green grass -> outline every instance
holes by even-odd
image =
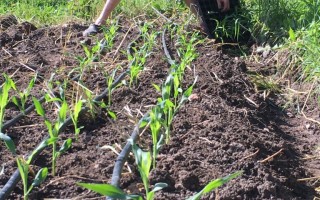
[[[0,15],[2,15],[10,13],[14,15],[21,21],[29,21],[39,26],[46,25],[50,25],[63,23],[67,21],[83,21],[92,22],[99,14],[103,6],[105,1],[97,0],[21,0],[2,0],[0,3]],[[155,0],[151,1],[147,0],[135,0],[133,1],[121,1],[119,6],[118,6],[113,14],[114,15],[122,14],[130,17],[137,16],[140,14],[155,15],[153,7],[162,12],[170,12],[171,14],[175,14],[177,10],[185,10],[186,8],[183,4],[176,1],[160,0]]]
[[[320,63],[318,57],[319,53],[320,5],[320,0],[241,0],[241,7],[240,12],[236,14],[235,20],[227,20],[220,23],[215,34],[218,37],[226,36],[235,39],[240,38],[245,29],[250,32],[255,42],[260,45],[270,44],[271,46],[278,45],[283,46],[283,49],[291,52],[289,56],[295,63],[290,63],[296,67],[290,71],[299,72],[297,81],[306,81],[313,80],[319,76],[320,72]],[[98,15],[105,1],[97,0],[3,0],[0,3],[0,15],[10,13],[14,14],[21,21],[29,21],[39,26],[56,24],[60,24],[69,21],[79,21],[89,23],[93,21]],[[160,16],[156,13],[154,9],[159,11],[174,21],[180,21],[190,15],[190,11],[186,7],[183,0],[135,0],[131,1],[121,1],[112,16],[122,15],[132,19],[138,16],[147,16],[154,19]]]

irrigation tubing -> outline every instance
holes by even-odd
[[[13,190],[14,188],[21,179],[20,173],[18,169],[16,169],[16,170],[1,190],[0,193],[0,200],[5,200],[10,194]],[[130,62],[127,70],[123,72],[115,79],[110,88],[105,89],[101,94],[96,96],[92,101],[96,102],[100,101],[108,95],[109,89],[112,89],[116,87],[126,76],[130,71],[130,68],[133,62]],[[40,148],[37,150],[39,151],[30,153],[28,157],[30,157],[31,154],[33,159],[32,159],[30,163],[32,163],[40,154],[46,147],[46,146],[39,148],[42,144],[48,139],[48,135],[38,145],[36,149]],[[4,129],[7,128],[24,116],[26,114],[19,114],[16,118],[9,121],[4,125]],[[60,132],[64,131],[66,127],[72,123],[72,120],[69,116],[64,122],[61,127],[59,131]],[[141,36],[140,32],[139,36],[128,45],[127,52],[130,53],[133,45]],[[26,113],[30,113],[34,108],[34,104],[26,110]],[[83,107],[80,112],[80,114],[81,114],[89,110],[89,108],[85,107]],[[39,100],[44,101],[44,97],[43,97]],[[103,46],[107,43],[103,42]],[[103,51],[103,47],[99,50]],[[138,135],[138,131],[136,131],[137,133]]]
[[[123,167],[132,148],[131,142],[129,140],[131,140],[134,142],[136,141],[139,135],[139,130],[141,122],[141,120],[135,125],[134,129],[131,134],[129,139],[124,147],[118,156],[115,163],[111,180],[110,184],[114,186],[119,187]],[[174,66],[175,62],[172,58],[167,48],[166,42],[165,41],[165,37],[166,29],[164,29],[162,35],[162,43],[164,50],[166,56],[169,63],[170,64]],[[110,197],[106,197],[106,200],[112,200],[114,199]],[[149,112],[142,118],[142,119],[146,116],[147,116]]]
[[[16,123],[17,122],[23,117],[27,115],[32,112],[35,108],[35,105],[33,104],[29,106],[25,111],[20,113],[15,117],[5,123],[0,131],[4,131],[5,130]],[[102,52],[107,43],[108,42],[104,39],[103,38],[100,42],[101,45],[100,46],[98,56]],[[42,103],[45,101],[45,95],[38,100],[41,104]],[[79,75],[75,77],[70,80],[75,81],[81,76]],[[97,58],[97,54],[94,58],[95,59]],[[102,95],[102,94],[99,96],[103,96],[106,94]],[[99,98],[100,101],[103,98]]]
[[[167,61],[168,61],[170,65],[175,65],[175,62],[172,58],[167,47],[167,45],[165,39],[166,28],[165,28],[162,33],[162,44],[164,51],[166,58],[167,56]]]

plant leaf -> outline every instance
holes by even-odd
[[[24,185],[27,184],[27,181],[29,166],[23,159],[18,157],[16,160],[17,160],[18,169],[23,183]]]
[[[46,141],[47,145],[51,145],[56,142],[57,142],[58,138],[59,137],[53,137],[55,136],[48,138]]]
[[[7,147],[10,151],[12,154],[16,155],[16,148],[14,143],[12,139],[7,135],[1,132],[0,133],[0,139],[4,141]]]
[[[12,97],[12,102],[17,106],[20,108],[20,106],[18,98],[15,96]]]
[[[157,90],[155,91],[161,92],[161,88],[157,85],[152,83],[153,87]]]
[[[66,120],[68,108],[67,102],[65,101],[64,100],[59,111],[59,122],[62,123]]]
[[[82,100],[80,99],[76,104],[74,108],[74,113],[73,111],[75,121],[78,121],[78,117],[82,107]]]
[[[290,28],[289,31],[289,37],[291,41],[295,41],[296,39],[295,33],[294,32],[292,28]]]
[[[228,182],[233,179],[239,176],[244,172],[240,171],[237,171],[239,172],[236,172],[227,176],[215,180],[206,185],[204,189],[203,190],[204,194],[208,193],[217,188]]]
[[[241,171],[239,171],[229,175],[222,178],[219,178],[210,182],[210,183],[206,185],[204,189],[203,189],[198,193],[194,195],[193,196],[188,198],[187,200],[199,200],[203,194],[206,194],[217,188],[230,181],[230,180],[235,178],[239,176],[244,172]]]
[[[34,155],[38,153],[38,151],[39,151],[44,148],[48,146],[48,140],[49,139],[45,140],[40,143],[41,144],[37,146],[36,149],[35,148],[29,157],[27,161],[28,165],[29,164],[32,162]]]
[[[37,99],[34,97],[32,97],[36,110],[36,111],[40,116],[45,117],[45,112],[41,104],[38,100],[39,99]]]
[[[109,110],[108,109],[108,113],[110,117],[114,120],[118,119],[117,118],[116,114],[113,112]]]
[[[65,140],[58,152],[61,154],[68,150],[72,145],[72,139],[71,138],[67,138],[69,139]]]
[[[119,188],[109,184],[98,184],[82,183],[78,183],[76,184],[87,189],[91,190],[100,194],[104,196],[107,196],[112,198],[123,199],[127,199],[127,195],[120,189]]]
[[[153,190],[151,191],[156,192],[163,189],[163,188],[168,187],[168,184],[166,183],[156,183],[154,186]]]
[[[46,167],[41,169],[40,169],[36,175],[34,180],[32,184],[32,186],[39,186],[46,178],[48,174],[48,168]]]

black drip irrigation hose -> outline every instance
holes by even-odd
[[[16,170],[4,186],[0,191],[0,200],[5,200],[10,194],[13,190],[14,188],[21,179],[20,173],[18,169],[16,169]],[[104,90],[101,94],[96,96],[96,97],[92,100],[96,102],[100,101],[108,95],[108,93],[109,89],[112,89],[116,87],[126,76],[130,71],[130,70],[132,63],[132,61],[129,65],[128,69],[119,75],[112,84],[111,87]],[[39,150],[38,151],[30,153],[28,157],[29,159],[32,154],[32,160],[29,162],[32,163],[34,159],[35,160],[46,147],[47,146],[40,146],[48,139],[47,135],[42,141],[35,149]],[[72,120],[69,116],[64,122],[61,127],[59,131],[59,133],[65,130],[65,129],[68,125],[72,124]],[[140,38],[141,34],[140,32],[139,36],[128,45],[127,52],[131,53],[130,52],[133,44]],[[16,120],[11,120],[6,123],[6,128],[7,128],[14,123],[18,121],[18,119],[14,119]],[[83,107],[80,112],[79,115],[89,110],[89,108],[85,107]],[[27,109],[29,114],[34,108],[34,104]],[[40,100],[43,98],[42,102],[43,100],[44,102],[44,97],[43,96]],[[19,115],[18,114],[20,120],[21,118],[19,113]],[[137,131],[137,135],[138,133],[140,131]],[[100,50],[102,51],[102,47]],[[104,45],[106,44],[105,42]]]
[[[31,105],[26,109],[24,113],[22,112],[21,112],[15,117],[4,123],[3,128],[2,126],[2,131],[4,131],[8,128],[13,125],[17,122],[22,118],[29,114],[30,113],[35,109],[35,105],[33,104]],[[45,97],[43,97],[45,96],[41,97],[38,101],[41,103],[43,103],[45,101]]]
[[[133,131],[132,132],[128,141],[118,156],[115,163],[111,180],[110,184],[114,186],[119,187],[122,171],[123,166],[126,161],[129,154],[132,149],[132,146],[130,141],[131,139],[134,143],[136,141],[139,135],[139,131],[140,125],[142,120],[140,120],[135,126]],[[166,27],[163,31],[162,36],[162,43],[164,50],[166,56],[169,63],[170,64],[174,66],[175,62],[172,58],[168,50],[166,44],[165,39]],[[106,200],[112,200],[114,199],[110,197],[106,197]],[[142,119],[150,113],[148,112]]]
[[[30,105],[27,109],[26,108],[24,112],[20,112],[18,115],[6,122],[4,124],[1,130],[1,131],[5,131],[8,128],[16,123],[22,118],[29,114],[30,113],[35,109],[35,105],[34,104]],[[39,99],[37,100],[41,103],[43,103],[45,100],[45,96],[43,96]],[[77,81],[80,76],[75,76],[75,77],[70,80],[74,81]]]
[[[166,28],[165,28],[162,33],[162,44],[164,51],[166,58],[167,56],[167,61],[168,61],[170,65],[175,65],[175,62],[172,58],[167,47],[165,39]]]

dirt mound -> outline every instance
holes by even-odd
[[[173,121],[171,142],[162,147],[156,169],[152,170],[151,183],[165,182],[170,186],[157,194],[155,199],[184,199],[200,190],[211,180],[242,169],[244,174],[202,199],[311,199],[315,194],[311,186],[306,182],[297,179],[318,175],[311,174],[301,158],[307,153],[311,154],[312,146],[306,146],[307,142],[303,137],[314,138],[312,145],[319,144],[319,131],[316,127],[307,129],[303,126],[304,121],[294,116],[288,117],[287,112],[277,105],[278,96],[265,99],[256,92],[246,73],[248,65],[239,58],[229,56],[209,44],[204,43],[196,47],[199,55],[185,75],[185,87],[193,83],[195,73],[198,77],[192,97],[181,109]],[[138,118],[157,102],[159,95],[153,87],[153,83],[159,84],[163,82],[169,70],[169,66],[165,58],[159,37],[157,43],[146,63],[144,72],[140,74],[138,82],[132,87],[123,86],[113,91],[111,110],[117,114],[117,120],[111,120],[103,110],[95,120],[83,117],[82,122],[85,127],[71,149],[57,160],[58,169],[56,177],[49,177],[40,188],[36,188],[31,194],[31,199],[52,198],[73,198],[86,199],[99,196],[77,186],[76,182],[109,182],[116,156],[113,152],[100,148],[106,145],[124,145],[134,126],[125,106]],[[59,80],[79,68],[79,57],[84,56],[81,32],[87,27],[75,24],[57,27],[35,29],[31,24],[12,24],[0,36],[0,43],[3,48],[0,52],[0,67],[15,80],[19,88],[25,88],[36,71],[41,76],[31,94],[40,97],[46,87],[43,81],[50,78],[54,72]],[[126,68],[128,61],[125,53],[127,45],[134,39],[139,31],[131,28],[129,22],[123,21],[120,26],[113,50],[104,54],[101,61],[86,71],[83,77],[83,84],[95,93],[101,92],[106,86],[105,74],[116,66]],[[20,155],[24,155],[32,150],[47,134],[41,118],[33,112],[17,124],[6,131],[14,140]],[[124,170],[121,187],[131,192],[140,193],[141,181],[131,156]],[[1,164],[5,165],[5,174],[0,176],[0,186],[2,187],[16,168],[15,160],[2,144],[0,150]],[[35,163],[34,168],[50,166],[50,154],[49,150],[42,153]],[[10,197],[12,199],[22,198],[22,187],[20,183]],[[6,121],[18,113],[17,107],[10,107],[7,112]],[[71,126],[60,136],[64,138],[73,137]],[[92,45],[105,36],[101,34],[91,39]],[[173,53],[177,52],[173,41],[169,46]],[[52,114],[56,108],[50,107]]]
[[[18,21],[14,15],[6,15],[4,16],[0,16],[0,28],[1,30],[5,30],[9,27],[13,25],[19,24],[18,23]]]

